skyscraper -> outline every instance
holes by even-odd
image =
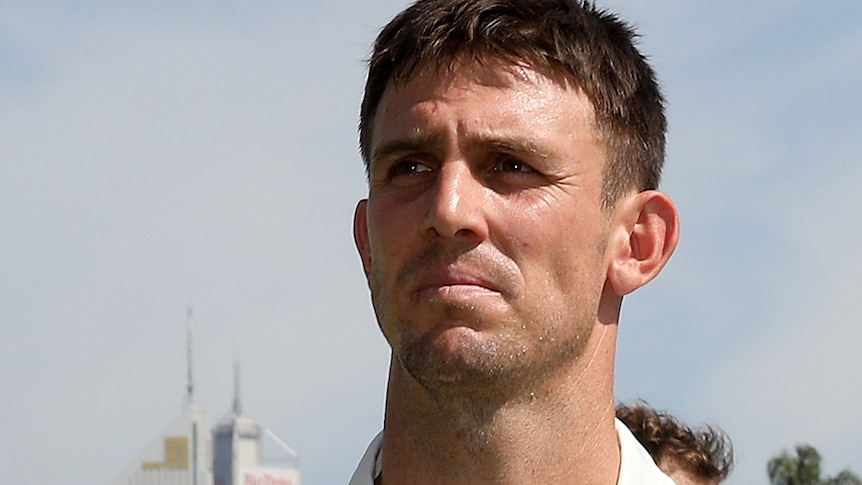
[[[234,377],[235,391],[232,411],[210,432],[205,409],[194,402],[194,388],[192,376],[192,334],[191,313],[189,309],[187,322],[188,356],[188,375],[186,404],[181,414],[146,451],[139,460],[135,462],[115,481],[115,485],[301,485],[298,455],[273,433],[242,414],[240,398],[239,367],[236,363]],[[263,454],[270,447],[277,457],[268,457]],[[268,441],[272,445],[268,448],[263,445]]]
[[[300,485],[300,475],[297,455],[273,433],[242,414],[239,381],[239,367],[237,363],[235,370],[235,394],[232,412],[218,423],[213,432],[214,453],[213,468],[215,485]],[[282,456],[278,466],[268,466],[264,459],[263,452],[265,438],[271,442]]]

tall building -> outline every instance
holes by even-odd
[[[214,456],[213,463],[214,485],[300,485],[300,475],[297,455],[273,433],[242,414],[239,381],[239,368],[237,363],[235,370],[235,393],[232,412],[218,423],[213,432]],[[266,464],[274,459],[264,460],[264,449],[265,439],[269,440],[280,457],[276,463],[282,466],[270,466]]]
[[[180,415],[147,450],[138,461],[127,469],[115,483],[119,485],[213,485],[212,469],[211,440],[204,408],[193,403],[189,403]]]
[[[192,337],[191,310],[187,322],[188,358],[188,377],[186,405],[182,413],[143,454],[141,458],[128,467],[114,483],[118,485],[301,485],[299,459],[295,452],[273,433],[241,413],[238,363],[235,370],[235,393],[232,411],[210,432],[205,409],[194,402],[194,389],[192,377]]]

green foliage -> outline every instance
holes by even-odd
[[[862,485],[862,480],[859,476],[852,472],[848,470],[844,470],[835,477],[823,481],[823,485]]]
[[[844,470],[834,477],[826,478],[821,478],[821,471],[820,466],[821,456],[815,448],[809,445],[798,445],[795,450],[795,456],[785,451],[780,455],[772,458],[767,465],[767,470],[771,485],[862,485],[862,479],[854,473],[848,470]]]

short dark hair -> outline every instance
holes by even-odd
[[[378,35],[368,62],[368,73],[360,116],[360,150],[367,169],[370,162],[373,119],[388,83],[407,83],[420,69],[446,70],[464,58],[481,63],[496,60],[526,64],[534,69],[559,76],[568,84],[582,90],[594,106],[599,133],[610,151],[604,174],[603,205],[610,208],[626,191],[657,189],[665,154],[665,135],[667,124],[664,112],[664,102],[654,71],[636,47],[637,35],[631,27],[612,14],[585,0],[418,0],[394,18]]]
[[[666,412],[659,412],[642,401],[630,406],[619,404],[616,409],[616,416],[625,424],[663,470],[668,471],[665,467],[682,469],[698,479],[717,483],[725,479],[733,468],[733,453],[732,444],[726,433],[712,426],[696,429],[683,425],[678,419]]]

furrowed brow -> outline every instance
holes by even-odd
[[[497,151],[515,154],[524,154],[543,159],[551,158],[551,154],[534,143],[529,140],[513,137],[502,137],[497,136],[493,137],[482,137],[472,141],[469,144],[471,148],[490,148]]]
[[[388,141],[379,146],[373,148],[371,155],[371,166],[380,160],[410,153],[423,152],[432,152],[438,150],[444,142],[443,137],[439,135],[413,135]]]

